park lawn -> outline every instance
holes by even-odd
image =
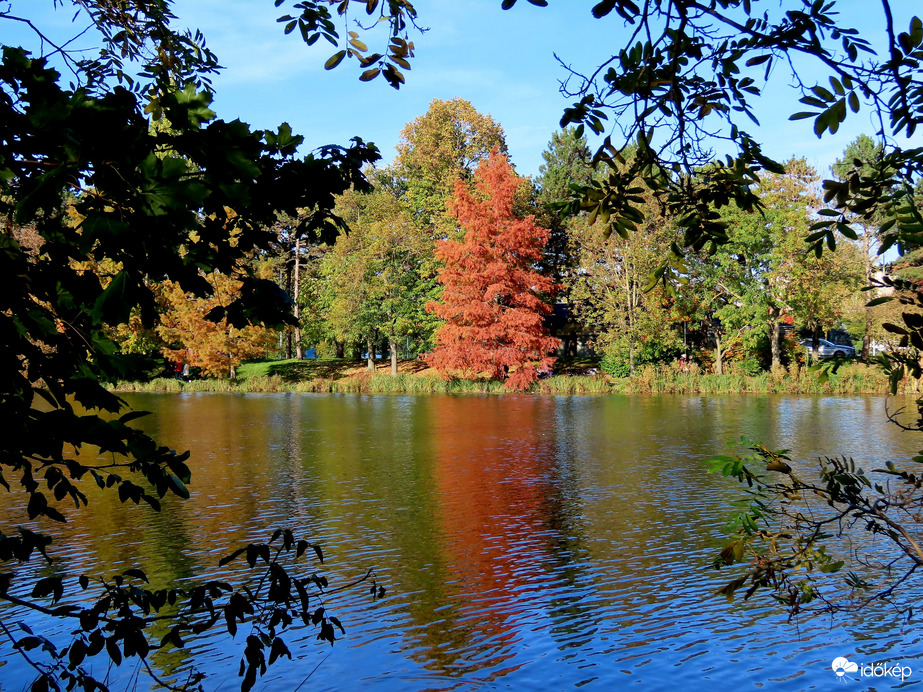
[[[309,359],[263,360],[244,363],[237,368],[237,379],[241,381],[262,377],[277,377],[287,383],[308,382],[316,379],[335,380],[358,376],[368,372],[366,362],[349,359]],[[555,373],[561,375],[584,375],[598,368],[599,359],[588,357],[560,358],[555,365]],[[398,374],[429,378],[438,377],[438,373],[421,359],[399,359],[398,364]],[[376,361],[376,374],[390,374],[390,359],[381,359]]]
[[[277,377],[287,383],[308,382],[316,379],[335,380],[362,375],[368,371],[365,361],[332,358],[328,359],[310,359],[300,360],[294,359],[248,362],[237,367],[237,379],[241,381],[263,377]],[[437,373],[423,361],[418,359],[402,359],[397,362],[399,374],[429,377],[438,377]],[[390,360],[377,360],[376,365],[376,373],[390,373]]]

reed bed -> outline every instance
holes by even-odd
[[[859,363],[845,365],[822,382],[818,372],[795,364],[789,367],[753,375],[732,372],[720,375],[709,373],[684,372],[675,368],[646,366],[634,377],[625,378],[624,394],[729,394],[736,393],[822,395],[888,394],[889,390],[888,378],[879,368]],[[899,388],[899,393],[909,393],[916,391],[915,382],[904,380]]]
[[[775,371],[751,375],[732,371],[722,375],[684,370],[671,366],[644,366],[634,377],[615,378],[604,375],[559,375],[537,381],[530,390],[535,394],[558,395],[655,394],[766,394],[833,395],[889,394],[889,385],[886,375],[877,367],[857,363],[844,366],[821,382],[817,372],[797,365]],[[318,377],[293,382],[277,375],[257,375],[232,381],[213,379],[184,381],[176,379],[160,378],[145,382],[120,382],[113,389],[119,392],[230,392],[234,393],[291,392],[383,394],[497,394],[510,393],[501,382],[485,380],[445,380],[432,374],[400,374],[393,376],[385,372],[365,373],[337,378]],[[919,382],[904,380],[899,388],[899,393],[917,393]]]

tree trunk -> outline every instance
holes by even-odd
[[[715,366],[716,374],[723,375],[723,357],[722,344],[720,334],[716,332],[715,335]]]
[[[776,311],[771,311],[771,321],[769,325],[769,334],[771,349],[771,367],[774,371],[781,366],[781,359],[780,336],[781,331]]]
[[[871,340],[871,334],[873,323],[872,309],[866,305],[865,310],[865,331],[863,337],[861,356],[866,359],[870,356]],[[871,286],[873,273],[873,263],[870,258],[871,246],[871,240],[867,229],[864,236],[865,282],[866,286]],[[877,296],[877,291],[870,291],[867,296],[869,300]]]
[[[279,331],[278,338],[278,348],[281,353],[285,346],[285,340],[288,329],[285,327]],[[279,286],[284,289],[285,283],[285,272],[284,268],[280,268],[279,275]]]
[[[391,353],[391,375],[395,377],[398,373],[398,345],[395,334],[392,332],[389,337],[389,341]]]
[[[334,340],[335,354],[336,358],[340,359],[345,358],[345,342]]]
[[[626,271],[626,284],[628,300],[627,320],[628,324],[629,348],[629,372],[632,377],[635,376],[635,351],[634,314],[636,295],[635,288],[632,281],[628,278],[628,274]]]
[[[367,356],[367,369],[372,372],[376,371],[375,370],[374,349],[374,343],[371,334],[366,338]]]
[[[285,355],[286,359],[291,359],[293,355],[293,347],[292,330],[288,325],[285,329],[286,341]],[[288,262],[285,262],[285,280],[283,285],[283,289],[291,294],[291,267]]]
[[[300,294],[300,238],[296,237],[295,242],[294,286],[293,288],[294,310],[294,315],[296,322],[294,335],[296,352],[296,358],[300,361],[303,357],[303,353],[301,339],[299,298]]]

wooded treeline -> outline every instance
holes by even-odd
[[[586,139],[570,127],[552,134],[537,179],[519,177],[508,164],[508,222],[530,224],[504,240],[510,252],[483,256],[492,240],[473,238],[470,225],[490,216],[489,189],[474,186],[480,165],[507,158],[503,127],[462,99],[434,100],[426,113],[405,126],[392,164],[366,170],[372,191],[349,190],[335,201],[342,232],[332,240],[302,233],[314,214],[310,208],[277,219],[274,246],[246,260],[260,278],[275,281],[292,299],[298,324],[276,332],[256,325],[241,329],[208,317],[213,308],[232,304],[241,286],[234,275],[206,275],[214,290],[211,298],[193,298],[172,282],[158,283],[160,326],[146,331],[137,319],[116,328],[116,337],[125,352],[159,354],[178,372],[186,363],[206,376],[231,377],[242,360],[257,358],[337,357],[364,360],[372,370],[376,359],[389,359],[396,374],[398,359],[424,357],[448,376],[509,378],[519,370],[518,388],[552,368],[548,355],[599,355],[603,371],[614,376],[630,376],[642,365],[680,360],[720,374],[730,367],[748,375],[806,358],[800,339],[851,335],[860,351],[893,342],[881,324],[894,320],[892,303],[866,308],[871,295],[863,290],[885,269],[878,255],[877,229],[886,219],[853,223],[854,238],[835,253],[812,254],[804,240],[812,223],[827,214],[816,172],[802,159],[790,158],[783,173],[762,173],[755,190],[764,209],[744,212],[732,204],[714,213],[727,234],[726,244],[686,252],[681,268],[670,281],[659,281],[669,247],[683,247],[683,227],[640,184],[632,188],[632,203],[640,203],[637,233],[615,226],[606,234],[594,213],[580,210],[580,191],[625,171],[618,163],[595,163]],[[452,318],[479,302],[470,291],[459,296],[458,278],[480,270],[470,262],[479,255],[485,269],[517,264],[532,273],[519,292],[533,296],[515,308],[517,319],[532,314],[513,336],[495,331],[513,308],[513,290],[497,275],[480,278],[480,304],[494,306],[474,318],[469,313],[464,342]],[[851,144],[832,170],[839,179],[880,154],[880,146],[864,135]],[[470,197],[485,204],[460,211],[459,202]],[[888,269],[912,274],[912,258]],[[487,226],[500,229],[507,222],[494,218]]]

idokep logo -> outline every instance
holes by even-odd
[[[859,667],[857,663],[850,661],[844,657],[836,657],[832,663],[832,669],[839,678],[843,678],[848,673],[854,673],[858,671]]]
[[[831,667],[839,680],[844,681],[848,678],[856,680],[860,678],[880,678],[891,677],[903,681],[910,677],[912,670],[909,666],[905,666],[898,664],[880,662],[866,665],[850,661],[844,657],[838,657],[833,660]],[[854,676],[858,673],[859,677]]]

